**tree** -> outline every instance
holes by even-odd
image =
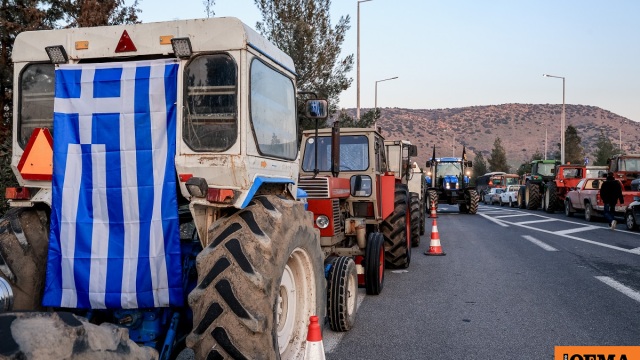
[[[491,172],[498,171],[509,172],[509,166],[507,163],[506,152],[503,146],[502,146],[500,138],[497,136],[494,142],[494,146],[491,152],[491,156],[488,159],[489,168]]]
[[[213,7],[215,4],[215,0],[204,0],[203,3],[203,4],[205,7],[205,12],[207,16],[207,18],[213,17],[215,14]]]
[[[376,109],[371,109],[362,114],[359,122],[354,118],[349,115],[344,111],[340,111],[337,121],[340,121],[340,127],[368,128],[373,126],[376,121],[380,118],[380,108]]]
[[[481,152],[478,152],[475,157],[474,161],[473,162],[473,170],[475,177],[481,176],[488,172],[486,160],[485,161],[484,157]]]
[[[66,28],[99,26],[140,23],[136,13],[141,12],[138,8],[138,0],[134,0],[132,6],[124,6],[125,0],[50,0],[52,7],[59,7]]]
[[[594,165],[607,165],[607,160],[615,154],[618,153],[617,152],[611,140],[603,134],[602,130],[598,137],[596,144],[596,150],[594,154],[595,158]]]
[[[583,148],[581,145],[581,138],[578,134],[576,128],[569,124],[565,132],[565,162],[572,164],[583,164],[584,160],[584,153]]]
[[[338,96],[351,85],[352,79],[346,76],[353,66],[353,54],[349,55],[342,59],[339,58],[346,31],[350,28],[348,15],[340,18],[336,26],[332,27],[330,19],[330,0],[254,0],[262,15],[262,22],[256,23],[256,29],[293,59],[297,76],[297,86],[300,91],[312,91],[317,93],[319,97],[328,99],[330,104],[330,114],[334,115],[337,110]]]

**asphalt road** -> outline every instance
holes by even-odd
[[[414,248],[411,264],[407,271],[387,270],[384,290],[379,296],[365,296],[361,291],[362,302],[359,308],[355,327],[347,333],[335,333],[325,328],[323,339],[327,359],[552,359],[555,345],[640,345],[640,232],[627,232],[620,217],[617,231],[611,231],[603,221],[588,223],[578,214],[572,219],[561,213],[550,215],[541,211],[530,211],[498,206],[481,205],[477,215],[460,215],[454,207],[451,213],[439,213],[436,220],[442,248],[446,255],[438,257],[423,255],[430,241],[432,219],[427,219],[429,225],[419,248]]]

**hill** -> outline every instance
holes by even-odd
[[[547,133],[547,146],[548,154],[559,151],[560,135],[560,121],[562,105],[548,104],[503,104],[497,105],[442,109],[422,109],[382,108],[378,125],[386,139],[407,139],[418,146],[418,163],[422,166],[432,153],[432,146],[436,144],[436,156],[461,156],[462,146],[466,145],[469,159],[473,159],[478,152],[482,152],[485,159],[489,157],[495,140],[499,136],[506,151],[509,164],[514,172],[523,161],[529,160],[535,152],[545,153],[545,129]],[[606,110],[594,106],[574,105],[566,105],[566,125],[574,126],[582,140],[582,145],[586,155],[593,161],[596,142],[600,132],[609,137],[615,146],[619,146],[619,137],[622,136],[622,146],[626,153],[640,153],[640,124]],[[355,117],[355,109],[347,109],[348,114]]]

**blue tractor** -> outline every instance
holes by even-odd
[[[458,204],[460,213],[476,214],[479,200],[479,196],[475,188],[469,185],[470,173],[472,165],[471,161],[466,160],[466,149],[463,148],[462,158],[448,157],[436,158],[435,147],[434,145],[432,158],[426,162],[427,174],[427,209],[435,208],[437,212],[438,203],[445,203],[451,205]]]

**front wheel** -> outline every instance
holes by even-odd
[[[586,203],[585,206],[584,215],[585,219],[587,222],[591,222],[594,220],[593,213],[593,209],[591,204],[590,203]]]
[[[319,234],[313,227],[311,214],[305,211],[301,203],[271,195],[257,197],[244,209],[213,224],[209,230],[210,243],[196,258],[198,278],[197,287],[189,294],[189,305],[193,312],[193,329],[187,340],[187,345],[195,350],[195,358],[245,358],[249,359],[266,358],[302,358],[304,354],[308,318],[313,315],[324,318],[326,297],[324,289],[323,255],[319,245]]]
[[[350,257],[340,256],[332,259],[330,263],[330,270],[328,275],[327,296],[327,303],[329,323],[332,330],[341,332],[350,330],[353,326],[355,319],[357,300],[357,294],[358,282],[355,262]]]
[[[573,217],[574,211],[571,204],[571,202],[568,198],[565,200],[564,207],[565,216],[569,217]]]
[[[635,217],[632,211],[628,211],[625,215],[625,222],[628,230],[634,231],[638,229],[638,226],[636,222]]]
[[[369,233],[365,255],[365,284],[366,294],[371,295],[379,295],[383,289],[384,283],[385,258],[384,243],[384,238],[381,232]]]

